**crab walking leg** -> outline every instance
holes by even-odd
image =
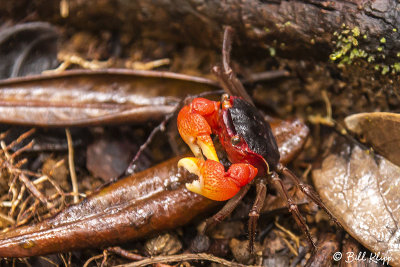
[[[205,225],[201,233],[201,234],[205,234],[207,231],[209,229],[215,225],[221,222],[235,209],[242,199],[247,193],[251,186],[251,184],[246,185],[240,189],[240,191],[225,204],[222,209],[218,211],[215,215],[211,217],[206,220]]]
[[[310,185],[306,184],[299,180],[299,178],[294,174],[286,167],[285,167],[281,164],[279,164],[277,168],[278,172],[282,173],[282,175],[291,179],[295,184],[295,185],[299,187],[302,192],[321,208],[330,216],[331,220],[335,222],[338,226],[342,227],[335,217],[333,216],[326,206],[325,206],[320,198],[313,188]]]
[[[186,184],[187,189],[213,200],[220,201],[224,201],[230,199],[240,191],[240,189],[252,181],[257,174],[258,170],[250,164],[242,163],[232,164],[226,173],[224,167],[220,162],[212,160],[207,160],[191,157],[181,159],[178,163],[178,167],[183,167],[192,173],[196,174],[200,179]]]
[[[256,199],[249,214],[249,222],[248,226],[249,236],[249,247],[250,253],[254,253],[254,246],[255,234],[257,226],[257,223],[260,213],[265,201],[267,189],[265,184],[261,182],[260,182],[256,184],[256,193],[257,191]]]
[[[289,195],[282,181],[276,172],[272,172],[269,176],[269,183],[280,193],[283,198],[287,203],[287,206],[289,210],[293,216],[297,224],[302,230],[306,235],[309,241],[313,248],[317,248],[313,240],[309,231],[306,223],[299,210],[297,205]]]

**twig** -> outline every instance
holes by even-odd
[[[7,221],[10,225],[14,225],[15,223],[14,219],[2,213],[0,213],[0,218],[5,221]]]
[[[39,200],[35,199],[35,200],[34,204],[29,207],[24,213],[22,213],[20,217],[18,215],[17,227],[24,224],[30,220],[34,215],[37,208],[40,202]]]
[[[138,70],[152,70],[152,69],[160,67],[160,66],[169,65],[171,61],[169,58],[162,58],[164,59],[160,59],[144,63],[145,62],[133,61],[135,62],[128,61],[125,63],[125,67]]]
[[[143,260],[147,258],[135,253],[132,253],[128,251],[116,246],[117,247],[110,247],[105,250],[108,252],[112,252],[121,256],[128,259],[136,261],[141,260]]]
[[[285,234],[295,242],[297,249],[300,247],[300,242],[299,237],[294,234],[289,230],[285,228],[278,223],[278,217],[276,217],[275,221],[275,225],[279,230]],[[298,256],[298,252],[293,248],[289,242],[287,242],[287,244],[290,250],[297,256]]]
[[[195,254],[191,254],[186,254],[175,255],[165,256],[158,256],[131,263],[122,265],[118,265],[117,267],[134,267],[145,266],[150,265],[155,263],[176,262],[188,261],[197,260],[202,260],[214,262],[224,265],[228,266],[239,267],[252,267],[252,265],[246,265],[226,260],[222,258],[217,257],[213,255],[204,253]]]
[[[308,116],[308,120],[313,124],[320,124],[336,128],[337,126],[337,124],[334,119],[333,121],[332,115],[332,111],[331,104],[329,100],[329,98],[325,90],[324,89],[321,93],[321,94],[326,106],[327,115],[324,117],[319,114],[315,115],[312,115]]]
[[[244,83],[252,83],[266,80],[270,80],[283,77],[287,77],[289,76],[289,72],[285,70],[272,70],[268,71],[250,74],[248,78],[241,81]]]
[[[92,262],[94,260],[99,259],[103,257],[103,254],[99,254],[101,255],[96,255],[88,259],[83,266],[83,267],[87,267],[91,261]]]
[[[9,215],[12,217],[20,202],[25,192],[26,186],[24,185],[23,184],[18,194],[17,193],[17,188],[15,187],[15,183],[12,183],[10,187],[10,191],[12,192],[11,207],[10,212],[9,210]]]
[[[61,258],[64,264],[64,266],[68,267],[69,266],[63,254],[60,253],[59,255]]]
[[[28,131],[22,134],[15,140],[9,144],[6,148],[6,150],[8,150],[12,148],[17,144],[21,142],[28,137],[33,134],[36,130],[37,129],[33,128]]]
[[[48,258],[44,257],[45,256],[40,256],[40,258],[46,261],[55,266],[58,266],[58,264],[57,264],[53,261]]]
[[[157,126],[153,129],[147,139],[140,147],[135,156],[130,163],[123,175],[129,175],[134,173],[136,168],[136,163],[142,153],[152,141],[156,133],[160,131],[164,131],[166,125],[170,118],[172,118],[175,114],[177,108],[175,108],[173,112],[165,116],[164,120]],[[118,177],[117,179],[121,178],[122,177]]]
[[[42,183],[42,182],[47,181],[54,187],[57,192],[55,195],[48,198],[51,201],[55,199],[59,196],[60,196],[60,198],[59,203],[60,201],[60,206],[56,209],[52,209],[50,213],[51,214],[53,215],[54,214],[61,210],[64,206],[65,202],[65,194],[64,192],[59,185],[48,176],[47,175],[43,175],[32,182],[35,184]],[[55,208],[56,207],[56,203],[52,206]]]
[[[47,199],[36,187],[25,175],[24,173],[20,173],[19,177],[20,181],[24,184],[31,193],[32,195],[38,199],[44,204],[45,204],[48,209],[50,209],[52,205],[49,203]]]
[[[32,141],[28,143],[28,144],[23,147],[19,149],[10,156],[11,159],[13,159],[20,155],[21,154],[25,151],[31,149],[33,146],[34,142],[32,139]]]
[[[212,70],[218,79],[221,84],[223,88],[228,94],[236,96],[240,96],[253,105],[254,104],[251,98],[234,72],[230,66],[230,55],[232,44],[232,37],[234,30],[229,26],[225,27],[223,43],[222,52],[222,69],[218,66],[213,67]]]
[[[68,147],[68,155],[69,167],[71,179],[73,194],[74,192],[73,201],[74,203],[78,203],[79,201],[79,197],[78,184],[75,170],[74,159],[74,151],[73,147],[72,138],[70,132],[68,128],[66,128],[66,132]]]
[[[27,207],[29,202],[31,201],[32,197],[33,196],[28,196],[23,203],[19,205],[19,212],[17,216],[17,217],[16,221],[18,225],[19,224],[23,215],[25,214],[25,210]],[[25,186],[23,186],[23,189],[25,189]]]

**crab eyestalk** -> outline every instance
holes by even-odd
[[[192,157],[182,158],[178,163],[178,167],[183,167],[190,172],[198,176],[200,180],[196,180],[191,183],[186,184],[187,189],[191,191],[204,196],[210,199],[218,201],[224,201],[229,199],[238,193],[241,188],[253,180],[257,174],[258,170],[250,164],[242,163],[231,165],[227,172],[225,172],[224,166],[219,162],[212,160],[208,160],[204,161],[203,159]]]

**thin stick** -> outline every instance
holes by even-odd
[[[173,110],[175,111],[165,116],[164,120],[157,126],[153,129],[147,139],[140,147],[135,156],[130,163],[128,167],[124,173],[124,175],[129,175],[134,173],[135,171],[136,166],[135,165],[140,156],[142,152],[146,149],[153,139],[156,133],[160,131],[164,131],[164,130],[169,119],[175,115],[176,109]],[[117,179],[120,178],[119,176]]]
[[[103,254],[99,254],[101,255],[96,255],[88,259],[83,266],[83,267],[87,267],[91,261],[92,262],[94,260],[95,260],[99,259],[103,257]]]
[[[284,70],[272,70],[268,71],[256,73],[253,73],[249,75],[247,79],[242,80],[243,83],[253,83],[261,81],[270,80],[283,77],[288,77],[290,73],[288,71]]]
[[[0,213],[0,218],[5,221],[7,221],[10,225],[14,225],[15,224],[15,220],[12,218],[2,213]]]
[[[40,256],[40,258],[50,263],[51,264],[55,265],[53,266],[58,266],[58,264],[57,264],[53,261],[43,256]]]
[[[18,194],[17,193],[17,187],[16,189],[15,184],[14,182],[10,188],[11,191],[13,196],[12,197],[11,203],[12,205],[10,210],[9,213],[10,216],[13,217],[16,210],[19,204],[22,199],[25,192],[26,186],[24,185],[23,184]]]
[[[79,201],[79,197],[78,184],[75,170],[74,159],[74,151],[73,147],[72,138],[70,132],[68,128],[66,128],[66,132],[68,147],[68,153],[69,169],[71,178],[73,193],[74,193],[73,200],[74,203],[78,203]]]
[[[33,134],[36,130],[37,129],[33,128],[28,131],[22,134],[15,140],[9,144],[6,148],[6,150],[8,150],[12,148],[17,144],[21,142],[28,137]]]
[[[236,76],[236,75],[230,66],[230,56],[232,45],[232,38],[234,31],[230,26],[225,27],[223,43],[222,52],[222,70],[217,66],[212,69],[215,75],[216,75],[225,91],[231,95],[240,96],[253,105],[254,104],[251,98],[240,81]]]
[[[121,265],[116,266],[119,267],[134,267],[145,266],[150,265],[156,263],[177,262],[197,260],[202,260],[214,262],[224,265],[228,266],[239,267],[254,267],[251,265],[246,265],[226,260],[222,258],[217,257],[213,255],[204,253],[195,254],[191,254],[186,254],[175,255],[165,256],[160,256],[154,257],[139,261],[127,264]]]
[[[138,254],[130,252],[121,248],[122,247],[110,247],[105,250],[108,252],[112,252],[121,256],[128,259],[136,261],[141,260],[147,259],[144,257]]]
[[[47,199],[36,187],[23,173],[20,173],[19,178],[21,182],[22,182],[35,198],[39,199],[42,203],[46,205],[47,208],[50,208],[51,206]]]
[[[20,155],[21,154],[25,151],[31,149],[33,146],[34,142],[32,139],[32,141],[28,143],[28,144],[23,147],[19,149],[10,156],[11,159],[13,159]]]

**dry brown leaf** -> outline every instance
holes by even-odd
[[[400,231],[398,226],[400,219],[400,171],[400,167],[380,156],[371,154],[357,146],[352,147],[347,145],[339,148],[339,152],[330,154],[324,159],[320,168],[313,171],[313,181],[323,201],[343,226],[345,230],[366,247],[375,253],[379,252],[381,257],[390,257],[390,264],[394,266],[400,266]]]
[[[381,155],[400,166],[400,114],[383,112],[375,112],[371,113],[362,113],[356,114],[346,117],[345,122],[347,128],[351,131],[363,137],[367,143],[368,143]]]
[[[139,71],[123,69],[104,69],[102,70],[73,70],[55,74],[31,76],[0,81],[0,122],[4,123],[53,127],[100,125],[109,124],[140,123],[159,120],[172,112],[181,99],[190,94],[198,94],[202,92],[214,90],[218,88],[215,83],[207,79],[168,72],[148,71]]]

